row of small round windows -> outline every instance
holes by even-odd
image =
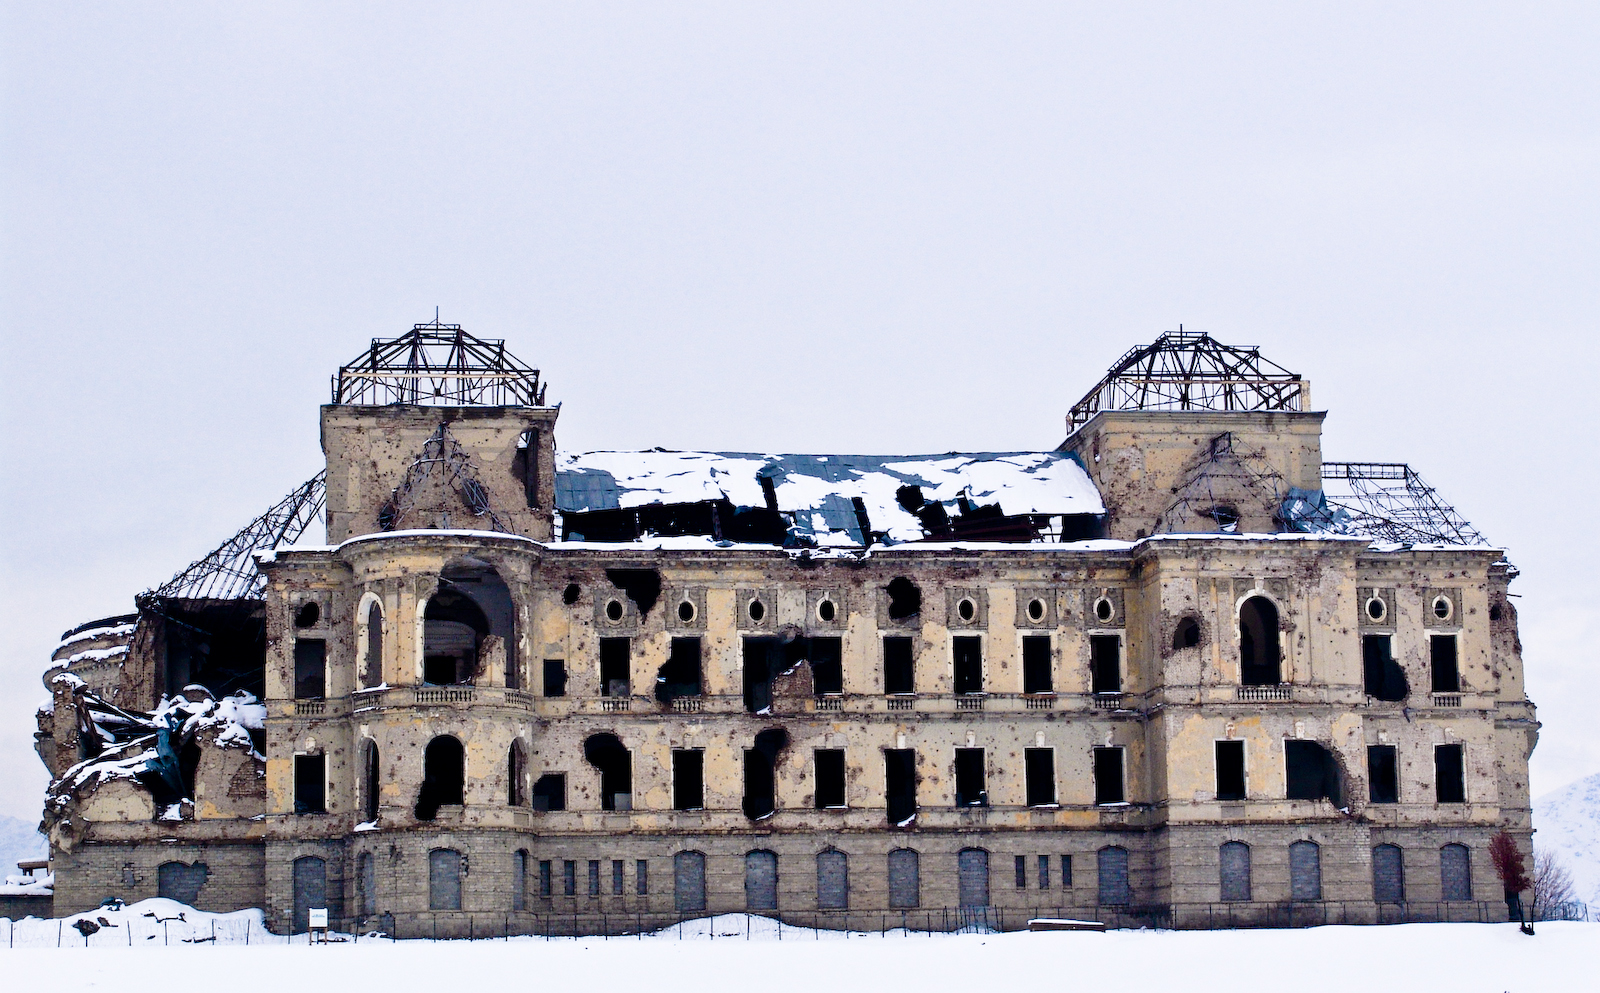
[[[1388,619],[1390,614],[1389,606],[1382,597],[1374,595],[1368,598],[1364,606],[1367,618],[1374,623],[1381,623]],[[1430,604],[1430,610],[1436,619],[1443,622],[1451,621],[1455,613],[1455,606],[1449,595],[1439,594],[1434,597]],[[1498,620],[1498,605],[1491,612],[1491,619]]]
[[[815,605],[816,618],[825,623],[832,623],[837,617],[838,606],[829,598],[824,597]],[[751,621],[760,624],[766,619],[768,608],[761,598],[755,597],[746,602],[745,611]],[[972,598],[962,598],[956,605],[957,616],[964,622],[974,622],[978,613],[977,603]],[[1035,598],[1029,601],[1025,609],[1028,618],[1035,623],[1043,621],[1049,610],[1042,599]],[[1095,617],[1102,622],[1108,622],[1115,617],[1115,607],[1111,600],[1102,596],[1094,606]],[[607,602],[605,609],[607,620],[619,623],[625,615],[625,607],[620,599],[614,598]],[[694,602],[686,599],[677,606],[678,619],[685,623],[692,623],[698,614]]]

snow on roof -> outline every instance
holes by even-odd
[[[1106,512],[1100,494],[1080,464],[1070,454],[1057,452],[957,453],[917,456],[793,455],[656,451],[605,451],[557,454],[556,509],[570,514],[658,505],[726,500],[738,507],[767,507],[761,480],[770,478],[780,511],[795,513],[800,523],[817,532],[846,532],[856,526],[852,499],[862,499],[874,530],[886,531],[891,541],[921,540],[925,534],[919,520],[899,503],[897,491],[908,484],[921,487],[924,499],[955,509],[962,494],[974,505],[999,504],[1003,515],[1097,515]]]

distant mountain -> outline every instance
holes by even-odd
[[[37,832],[37,823],[0,815],[0,878],[17,873],[17,861],[42,859],[47,857],[48,845],[45,837]]]
[[[1600,772],[1534,800],[1535,848],[1557,852],[1572,874],[1576,896],[1594,908],[1600,908]]]

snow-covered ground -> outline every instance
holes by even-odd
[[[839,933],[784,927],[781,936],[770,920],[734,915],[693,922],[642,938],[391,942],[369,938],[325,946],[264,936],[258,911],[208,916],[168,901],[150,900],[119,911],[19,923],[13,939],[0,921],[0,966],[9,989],[112,987],[120,993],[169,993],[183,976],[210,976],[233,993],[367,989],[427,990],[460,988],[462,983],[545,989],[704,991],[814,992],[819,989],[968,991],[993,987],[1081,989],[1136,983],[1189,993],[1292,988],[1298,993],[1359,989],[1425,991],[1545,991],[1595,989],[1600,923],[1539,924],[1536,937],[1523,936],[1513,925],[1436,924],[1217,932],[1134,931],[932,935]],[[84,940],[71,925],[82,916],[112,923]]]
[[[1534,802],[1535,848],[1557,852],[1571,873],[1576,897],[1590,905],[1591,912],[1600,911],[1600,772],[1538,798]]]

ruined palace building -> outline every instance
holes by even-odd
[[[44,806],[57,914],[161,895],[214,911],[260,906],[276,932],[304,932],[310,909],[327,909],[335,928],[401,934],[618,933],[711,914],[747,911],[827,928],[1018,926],[1037,916],[1181,927],[1506,918],[1487,843],[1501,829],[1531,847],[1528,761],[1539,726],[1525,696],[1509,562],[1407,464],[1325,461],[1308,381],[1246,348],[1179,331],[1127,352],[1067,415],[1065,440],[1054,450],[875,456],[668,451],[562,451],[541,375],[494,341],[436,321],[379,341],[335,374],[320,425],[326,469],[170,581],[135,598],[136,611],[67,631],[47,673],[36,747],[53,778]]]

